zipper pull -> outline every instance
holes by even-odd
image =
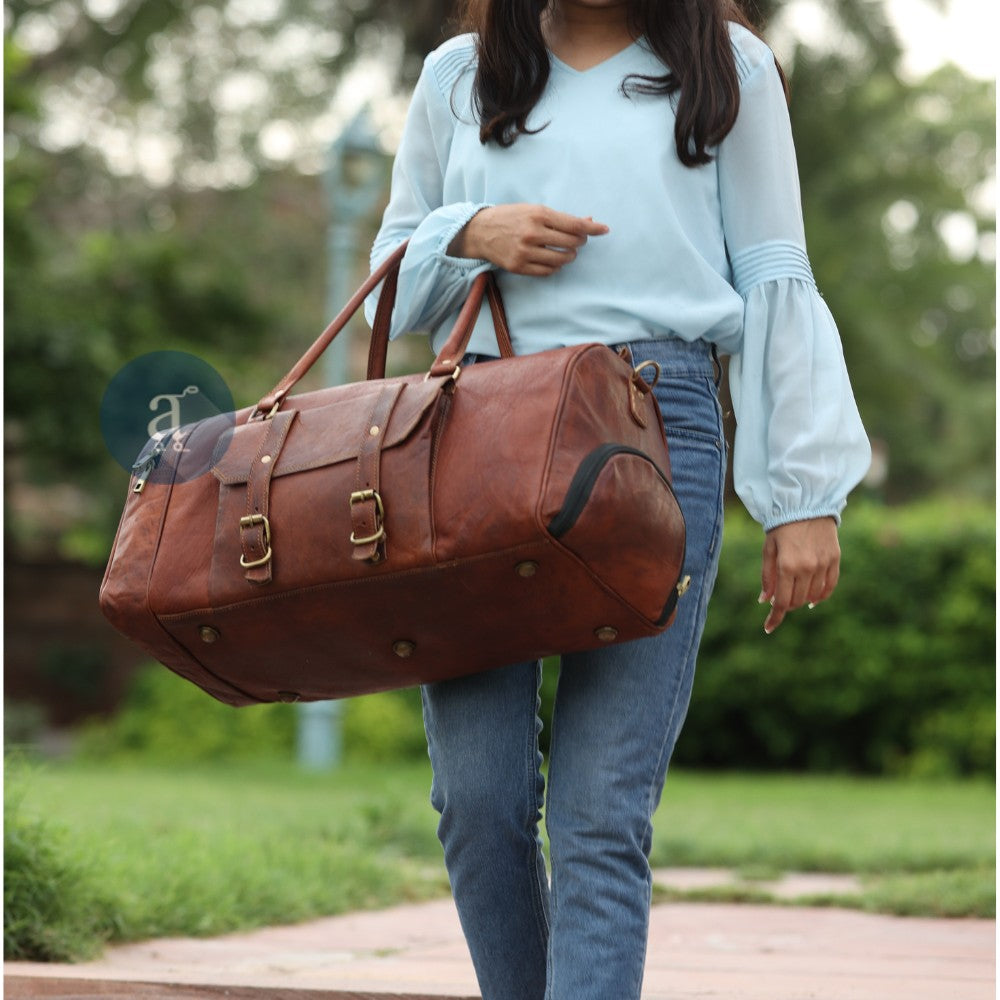
[[[167,448],[168,435],[161,436],[157,435],[153,448],[146,455],[141,455],[133,466],[132,471],[136,478],[132,493],[141,494],[149,478],[157,466],[162,455]]]
[[[149,476],[155,467],[156,463],[152,457],[147,457],[144,461],[135,464],[132,470],[136,477],[135,485],[132,492],[136,494],[141,494],[147,481]]]

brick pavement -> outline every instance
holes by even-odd
[[[897,1000],[995,1000],[995,921],[900,918],[841,909],[701,903],[667,903],[653,907],[643,1000]],[[209,939],[165,939],[110,947],[99,961],[72,965],[5,964],[5,995],[11,1000],[45,997],[54,1000],[128,996],[140,1000],[418,1000],[478,997],[477,987],[451,900],[442,900]]]

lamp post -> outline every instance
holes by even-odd
[[[328,243],[327,313],[330,318],[340,310],[355,288],[354,276],[360,225],[375,210],[384,188],[384,157],[366,105],[354,117],[331,145],[324,180],[330,216]],[[324,372],[328,385],[342,384],[348,379],[349,327],[334,340],[324,355]]]
[[[328,264],[326,313],[329,318],[338,313],[354,290],[354,270],[361,224],[375,209],[384,187],[384,158],[366,105],[354,117],[330,146],[324,178],[330,222],[327,231]],[[300,766],[314,770],[331,769],[339,764],[342,751],[341,717],[343,704],[335,700],[300,703],[297,732],[297,756]],[[344,384],[349,378],[350,325],[327,348],[323,358],[323,373],[327,385]]]

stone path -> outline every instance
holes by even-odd
[[[831,908],[667,902],[653,907],[643,1000],[694,1000],[700,998],[746,1000],[995,1000],[995,921],[900,918]],[[452,901],[442,900],[209,939],[164,939],[110,947],[99,961],[72,965],[5,963],[5,996],[12,1000],[43,997],[55,1000],[127,996],[142,1000],[380,1000],[471,1000],[479,995]],[[821,885],[817,877],[785,878],[773,891],[784,896],[850,891],[850,884],[838,879]],[[661,883],[706,886],[733,878],[726,872],[659,873]]]

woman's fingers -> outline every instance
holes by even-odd
[[[581,247],[590,236],[605,235],[608,231],[608,227],[589,218],[577,217],[545,208],[539,220],[542,230],[540,237],[546,245],[569,249]]]
[[[765,541],[762,565],[762,588],[760,600],[770,602],[771,608],[763,629],[769,634],[779,626],[788,612],[804,605],[812,605],[828,598],[833,592],[839,577],[840,554],[836,524],[832,518],[825,517],[786,524],[772,530]]]
[[[577,252],[591,236],[607,234],[608,227],[588,217],[577,217],[539,205],[515,204],[489,207],[478,212],[455,238],[449,248],[452,255],[484,259],[507,271],[530,276],[547,276],[574,260]]]
[[[829,567],[827,571],[817,583],[816,589],[814,590],[809,599],[809,604],[817,604],[828,599],[833,593],[839,580],[839,558],[834,566]]]
[[[552,273],[574,260],[578,251],[591,235],[602,235],[607,232],[607,227],[590,219],[573,216],[543,206],[516,205],[502,207],[510,212],[508,244],[500,250],[507,262],[503,267],[515,273],[544,276]]]

